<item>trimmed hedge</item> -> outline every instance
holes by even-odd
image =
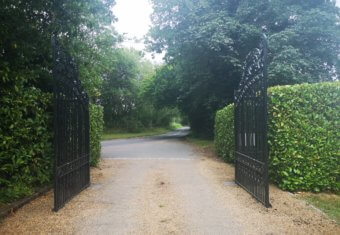
[[[304,84],[300,85],[276,87],[269,89],[269,137],[270,153],[270,176],[281,188],[292,191],[301,190],[308,190],[317,192],[326,190],[339,191],[340,187],[340,122],[340,82],[332,83]]]
[[[270,148],[270,177],[281,189],[292,191],[304,190],[317,192],[322,191],[340,191],[340,134],[339,130],[340,126],[340,82],[334,82],[332,83],[305,84],[290,86],[283,86],[273,87],[268,90],[269,102],[268,110],[269,120],[269,127],[268,140]],[[215,140],[217,152],[222,158],[226,159],[226,156],[233,156],[233,139],[223,133],[233,133],[233,125],[228,125],[233,117],[233,111],[228,110],[230,116],[224,122],[220,120],[225,116],[226,108],[217,112],[216,119],[216,138]],[[234,161],[231,157],[227,161]]]
[[[234,123],[234,104],[231,104],[218,111],[215,118],[215,140],[214,138],[215,147],[217,154],[225,161],[230,163],[234,162],[234,127],[233,129]]]
[[[51,95],[33,87],[25,87],[23,84],[17,83],[12,87],[7,85],[6,89],[0,89],[0,192],[0,203],[10,202],[32,194],[35,188],[50,183],[52,179],[53,151],[52,113],[48,111],[51,106]],[[90,104],[89,108],[90,116],[90,137],[91,165],[95,166],[98,162],[101,147],[100,142],[101,136],[103,129],[103,108],[98,105]]]
[[[103,107],[99,105],[94,104],[90,104],[89,106],[90,120],[90,160],[91,166],[96,166],[99,160],[101,151],[101,146],[100,142],[103,130],[104,123],[103,118]]]
[[[51,114],[48,109],[52,95],[44,93],[37,88],[27,87],[19,82],[12,86],[9,86],[4,89],[0,88],[0,202],[8,202],[32,194],[36,186],[42,185],[50,182],[52,174],[52,147]]]

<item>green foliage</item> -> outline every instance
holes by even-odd
[[[334,77],[339,77],[340,65],[338,57],[340,47],[339,8],[335,7],[334,2],[330,0],[301,1],[283,0],[245,0],[241,1],[229,0],[171,0],[153,0],[154,12],[152,17],[153,25],[149,34],[149,46],[156,52],[165,51],[167,64],[172,68],[159,76],[165,76],[161,83],[169,85],[163,87],[165,92],[161,93],[160,99],[166,98],[168,103],[176,103],[184,114],[188,116],[193,132],[209,135],[213,133],[214,115],[217,110],[232,102],[234,91],[239,83],[242,72],[242,64],[248,52],[257,45],[263,27],[266,28],[270,47],[268,72],[270,85],[283,85],[309,82],[332,81]],[[172,102],[167,99],[172,98]]]
[[[270,178],[283,189],[291,191],[303,190],[316,192],[323,191],[340,191],[340,157],[339,153],[340,145],[339,124],[340,116],[340,82],[328,83],[305,84],[290,86],[279,86],[270,88],[268,92],[269,100],[268,110],[269,120],[268,126],[269,126],[268,140],[270,147]],[[233,161],[234,142],[233,135],[233,106],[228,106],[216,114],[216,139],[215,141],[217,153],[222,157],[228,161]]]
[[[157,68],[154,75],[148,79],[145,80],[143,86],[143,96],[151,98],[153,103],[159,108],[164,107],[176,107],[177,103],[176,104],[176,99],[180,94],[178,80],[176,80],[176,75],[175,71],[173,67],[169,65],[164,65]]]
[[[218,111],[217,111],[215,119],[215,137],[214,142],[217,155],[221,157],[224,161],[232,163],[234,162],[234,143],[235,139],[234,134],[234,104],[230,104],[224,108]]]
[[[317,192],[326,190],[333,191],[340,191],[340,155],[339,151],[340,147],[340,135],[339,131],[340,121],[340,82],[333,83],[319,83],[311,85],[305,84],[293,86],[284,86],[274,87],[269,90],[269,133],[270,155],[270,173],[271,179],[277,183],[283,189],[292,191],[303,190],[309,190]]]
[[[11,201],[32,193],[35,187],[50,182],[52,170],[52,111],[50,98],[53,86],[52,73],[52,57],[51,38],[52,32],[58,32],[58,38],[69,53],[73,55],[79,67],[80,78],[92,101],[99,97],[99,88],[103,79],[102,75],[105,68],[105,52],[112,51],[119,38],[113,30],[107,30],[115,20],[111,10],[115,0],[86,0],[82,1],[72,0],[45,1],[41,0],[2,0],[0,10],[1,19],[0,30],[0,201]],[[93,151],[98,152],[98,144],[92,139]]]
[[[7,202],[31,194],[35,186],[50,183],[52,170],[51,167],[52,151],[51,118],[51,114],[48,109],[50,104],[51,96],[35,88],[26,88],[19,82],[14,82],[15,85],[0,86],[0,183],[0,202]]]
[[[141,132],[149,128],[161,127],[168,128],[173,118],[179,116],[179,112],[174,106],[168,105],[158,105],[163,101],[158,94],[160,86],[157,82],[154,66],[148,61],[143,59],[141,52],[131,49],[119,49],[112,53],[112,67],[106,71],[101,91],[101,103],[104,108],[104,117],[106,129],[124,130],[128,132]]]
[[[126,130],[125,129],[121,130],[113,129],[109,130],[105,130],[104,134],[102,136],[102,140],[122,139],[135,138],[145,137],[159,135],[164,134],[170,131],[168,128],[148,128],[148,129],[137,132],[126,132]]]
[[[175,117],[170,124],[170,128],[171,130],[175,130],[183,127],[181,124],[179,119],[175,120],[177,119]]]
[[[136,112],[135,116],[136,120],[140,123],[142,129],[149,128],[159,127],[163,127],[168,128],[174,118],[179,116],[180,115],[177,109],[175,108],[168,108],[166,107],[158,109],[151,103],[149,103],[145,102],[144,104],[140,104]]]
[[[105,127],[110,128],[117,127],[123,125],[131,126],[129,125],[134,123],[128,119],[132,119],[130,114],[136,109],[136,104],[138,100],[138,89],[139,79],[141,79],[141,75],[138,66],[142,56],[135,50],[119,49],[111,53],[110,57],[111,63],[103,75],[104,79],[101,89],[101,104],[104,108],[104,113]]]
[[[100,143],[104,125],[103,116],[103,107],[99,105],[94,104],[90,104],[89,106],[90,120],[90,162],[91,166],[96,166],[99,160],[101,152],[101,145]]]

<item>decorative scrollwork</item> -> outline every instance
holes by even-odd
[[[55,92],[59,93],[59,95],[63,95],[74,94],[75,96],[74,98],[82,101],[86,104],[89,98],[87,94],[83,88],[79,79],[79,73],[77,65],[73,57],[63,49],[55,35],[52,39],[53,55],[54,59],[53,70],[53,75],[55,83]]]
[[[265,76],[264,71],[265,73],[267,46],[267,39],[264,34],[258,48],[256,48],[247,55],[246,58],[243,69],[243,72],[240,84],[235,94],[235,105],[239,105],[240,102],[245,95],[252,95],[252,91],[254,86],[259,82],[263,91],[264,88],[263,79]]]
[[[244,65],[244,70],[238,90],[235,93],[235,181],[258,200],[268,207],[270,206],[269,199],[268,164],[267,135],[267,83],[266,79],[267,73],[267,40],[264,34],[260,43],[259,47],[251,51],[247,56]]]

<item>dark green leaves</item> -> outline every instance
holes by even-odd
[[[270,88],[268,93],[269,97],[268,113],[269,117],[269,137],[268,141],[270,148],[270,177],[280,188],[291,191],[305,190],[318,192],[321,191],[340,191],[340,156],[339,152],[340,146],[340,136],[339,132],[340,124],[340,82],[333,83],[319,83],[310,85],[306,84],[291,86],[279,86]],[[216,113],[215,137],[215,145],[218,155],[228,162],[233,162],[234,142],[233,127],[233,106],[230,105]]]
[[[214,138],[215,148],[217,153],[224,161],[232,163],[234,162],[234,148],[235,142],[234,144],[235,139],[234,134],[234,104],[231,104],[226,107],[220,110],[216,113],[215,124],[215,140]]]
[[[104,61],[102,54],[104,45],[112,50],[119,38],[114,31],[108,28],[115,19],[111,10],[114,0],[85,0],[81,1],[73,0],[54,0],[50,1],[40,0],[2,0],[0,10],[0,149],[0,201],[10,201],[32,193],[35,187],[50,182],[52,171],[52,111],[51,94],[53,87],[51,37],[52,33],[56,32],[62,44],[75,59],[79,67],[80,77],[92,101],[99,97],[99,89],[101,85],[102,65]],[[98,157],[98,136],[100,132],[100,112],[94,109],[94,115],[99,123],[93,122],[91,145],[94,157]]]
[[[104,125],[103,114],[103,107],[99,105],[91,104],[89,105],[90,123],[90,163],[92,166],[96,166],[99,160],[101,151],[101,145],[100,143]]]
[[[51,95],[41,92],[41,90],[34,88],[27,88],[18,82],[11,89],[8,87],[4,88],[0,87],[0,121],[1,119],[0,133],[0,201],[9,201],[30,194],[32,190],[32,186],[45,184],[51,180],[52,167],[52,143],[51,118],[51,113],[47,111],[51,100]]]
[[[333,83],[319,83],[311,85],[306,84],[291,86],[274,87],[269,90],[269,134],[270,156],[270,177],[282,188],[291,191],[303,190],[319,192],[320,191],[339,191],[340,159],[339,151],[340,147],[339,123],[340,117],[340,98],[340,82]]]
[[[207,0],[203,1],[189,0],[153,0],[154,9],[153,18],[154,26],[150,31],[148,40],[150,48],[157,52],[166,51],[167,64],[173,66],[175,75],[172,81],[178,85],[179,94],[175,99],[183,112],[188,115],[193,131],[207,134],[212,134],[215,111],[233,101],[233,94],[241,77],[243,62],[246,56],[258,43],[259,37],[262,32],[262,27],[266,27],[266,33],[269,39],[269,55],[268,78],[270,86],[331,81],[335,77],[339,77],[340,32],[339,23],[339,8],[335,7],[333,1],[327,1],[257,0],[246,0],[242,1],[228,0]]]

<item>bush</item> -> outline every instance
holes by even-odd
[[[111,121],[108,119],[105,120],[105,131],[113,130],[117,130],[135,133],[141,132],[151,128],[171,128],[171,124],[174,119],[180,119],[180,113],[177,108],[163,108],[157,109],[153,104],[143,103],[139,103],[136,108],[136,109],[125,115],[124,116],[116,117],[114,121]]]
[[[51,115],[48,111],[48,107],[50,107],[51,95],[42,92],[38,89],[30,87],[26,87],[18,81],[15,85],[0,89],[0,191],[0,202],[7,202],[29,195],[34,191],[34,187],[45,184],[50,182],[52,173],[52,148]]]
[[[289,191],[308,190],[317,192],[327,190],[336,191],[340,191],[340,134],[339,130],[340,124],[340,82],[332,83],[304,84],[300,85],[276,87],[269,89],[269,133],[268,133],[270,149],[270,176],[281,188]]]
[[[89,106],[90,120],[90,162],[91,166],[96,166],[100,157],[101,150],[101,146],[100,142],[103,130],[104,121],[103,120],[103,107],[99,105],[94,104],[90,104]]]
[[[290,86],[281,86],[270,88],[268,91],[269,100],[268,111],[269,120],[268,127],[268,140],[270,148],[269,165],[270,178],[282,189],[292,191],[302,190],[318,192],[321,191],[340,191],[340,156],[339,152],[340,146],[340,141],[339,123],[340,117],[340,82],[334,82],[332,83],[305,84]],[[233,110],[228,113],[219,111],[216,116],[216,149],[218,154],[225,159],[229,155],[228,161],[232,161],[234,146],[233,139],[228,137],[233,130],[233,123],[229,120],[233,118]],[[224,123],[220,119],[225,119]]]
[[[216,152],[224,161],[232,163],[234,160],[234,104],[231,104],[216,113],[215,124],[215,140],[214,138]]]
[[[43,92],[35,88],[26,88],[16,84],[16,88],[3,90],[0,90],[0,118],[1,122],[0,129],[0,202],[9,202],[32,194],[37,186],[41,186],[50,183],[52,178],[53,153],[52,140],[52,124],[51,119],[52,115],[48,111],[48,107],[50,107],[51,95]],[[100,142],[101,136],[103,129],[103,111],[102,107],[98,105],[90,104],[89,108],[90,116],[90,145],[91,157],[90,162],[92,166],[96,165],[100,156],[100,151],[101,147]]]

